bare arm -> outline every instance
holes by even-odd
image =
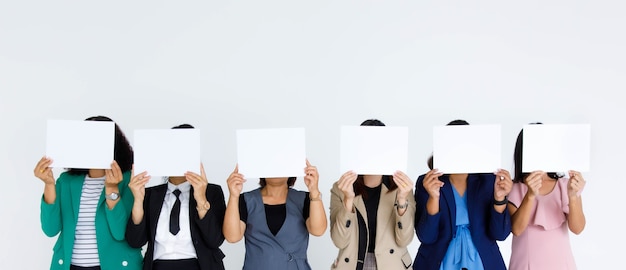
[[[309,190],[310,200],[309,217],[306,221],[307,230],[311,234],[317,236],[323,235],[327,228],[327,219],[326,214],[323,203],[321,199],[321,194],[318,188],[319,175],[318,171],[316,167],[311,165],[307,159],[306,161],[307,166],[305,169],[305,176],[304,181],[307,186]]]
[[[48,204],[53,204],[56,200],[56,195],[57,197],[56,191],[55,180],[53,175],[52,168],[48,167],[52,164],[52,159],[46,157],[42,157],[35,167],[34,171],[34,175],[45,183],[43,197],[44,202]]]
[[[239,207],[239,199],[242,189],[243,184],[245,180],[242,175],[238,173],[238,167],[236,167],[229,177],[227,183],[230,194],[227,204],[224,219],[223,228],[222,228],[225,239],[230,243],[236,243],[242,239],[246,228],[246,224],[240,220]]]
[[[586,182],[580,173],[575,171],[569,171],[570,179],[568,183],[569,210],[569,214],[567,215],[569,230],[575,234],[580,234],[584,230],[586,223],[586,219],[583,210],[582,202],[582,198],[580,194]]]

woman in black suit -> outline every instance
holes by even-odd
[[[223,192],[220,186],[208,183],[204,169],[201,164],[201,175],[189,171],[183,177],[169,177],[167,183],[153,187],[144,188],[150,179],[146,171],[132,176],[129,186],[135,199],[131,215],[128,221],[126,232],[126,237],[129,244],[134,247],[141,247],[148,242],[148,247],[144,257],[144,270],[167,270],[182,269],[195,270],[224,269],[223,261],[224,255],[219,248],[224,240],[222,229],[225,210],[225,204]],[[194,128],[190,125],[185,124],[173,128]]]

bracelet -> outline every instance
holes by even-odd
[[[309,197],[310,201],[322,201],[322,195],[320,192],[319,194],[316,198],[312,198],[310,195],[310,194],[309,192]]]
[[[408,200],[406,200],[404,204],[401,205],[400,206],[396,200],[395,206],[398,208],[396,209],[403,209],[407,208],[409,204]]]
[[[494,205],[506,205],[508,202],[508,196],[504,196],[506,197],[503,200],[499,201],[498,201],[494,199]]]
[[[207,201],[206,201],[201,205],[197,205],[196,208],[198,211],[203,210],[204,210],[208,211],[210,208],[210,203]]]

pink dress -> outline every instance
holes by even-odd
[[[513,236],[512,243],[512,251],[509,266],[509,270],[569,270],[576,269],[575,261],[571,249],[569,237],[569,231],[566,214],[569,214],[569,201],[567,189],[568,178],[560,178],[554,188],[549,194],[536,196],[534,208],[531,212],[530,220],[527,228],[520,236]],[[528,189],[526,185],[522,183],[515,183],[509,195],[509,201],[518,207],[522,201]]]

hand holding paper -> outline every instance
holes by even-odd
[[[37,164],[34,170],[34,175],[38,178],[42,180],[46,185],[54,185],[55,183],[55,179],[53,174],[52,169],[50,166],[53,162],[51,158],[46,157],[42,157],[38,163]]]
[[[231,174],[230,174],[228,179],[227,180],[227,184],[229,191],[231,197],[236,197],[237,199],[240,195],[243,189],[243,185],[246,181],[243,175],[239,173],[238,169],[238,165],[237,164],[234,170]]]
[[[306,162],[307,166],[305,169],[305,174],[304,181],[310,193],[315,193],[311,196],[316,198],[318,193],[319,195],[319,190],[318,186],[319,180],[319,174],[317,168],[317,167],[311,165],[307,158]]]

